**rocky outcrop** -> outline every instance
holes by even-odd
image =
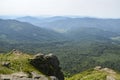
[[[23,54],[21,51],[14,49],[12,50],[12,54],[19,55]]]
[[[116,80],[115,77],[115,76],[117,73],[113,70],[109,68],[102,68],[101,66],[97,66],[93,69],[107,73],[106,80]]]
[[[31,59],[30,60],[30,64],[31,64],[40,71],[49,76],[56,76],[55,77],[57,78],[55,79],[54,77],[55,80],[57,80],[58,77],[58,80],[64,80],[64,77],[62,71],[61,73],[61,68],[59,67],[59,63],[60,64],[58,59],[55,55],[51,54],[45,55],[40,53],[36,55]],[[52,79],[54,78],[52,77]]]
[[[28,76],[29,75],[23,72],[18,72],[16,73],[11,74],[3,75],[5,74],[0,74],[0,80],[49,80],[46,76],[41,74],[41,75],[34,72],[31,72],[32,75],[31,78]],[[51,80],[53,80],[52,78]],[[54,80],[55,80],[55,79],[54,78]]]
[[[59,67],[59,63],[60,64],[58,59],[55,55],[51,54],[45,55],[40,53],[35,55],[24,54],[24,53],[18,50],[14,49],[11,52],[5,55],[3,54],[0,55],[1,59],[0,64],[0,69],[1,67],[0,72],[1,72],[0,75],[0,80],[64,80],[64,77],[62,71],[61,73],[61,68]],[[2,68],[4,69],[6,70],[2,70]],[[41,74],[42,73],[44,74]]]

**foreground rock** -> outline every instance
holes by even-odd
[[[57,57],[55,55],[51,54],[46,55],[42,54],[32,55],[26,54],[18,50],[13,49],[10,53],[4,54],[0,54],[0,80],[64,80],[64,77],[62,71],[61,73],[61,68],[59,66],[59,61]]]
[[[106,80],[116,80],[115,77],[116,73],[117,74],[114,70],[107,68],[102,68],[101,66],[97,66],[93,69],[100,71],[106,72],[107,73]]]
[[[6,74],[8,75],[1,74],[0,76],[0,80],[49,80],[46,76],[42,75],[39,75],[35,73],[35,75],[32,74],[32,76],[30,78],[26,73],[22,72],[17,72],[19,73],[8,74],[10,75]],[[34,73],[34,72],[33,71],[33,73]],[[52,79],[51,78],[51,80],[52,80]]]
[[[107,80],[117,80],[115,78],[111,76],[107,76],[106,79]]]
[[[33,59],[30,59],[30,64],[31,64],[40,71],[49,76],[56,76],[54,77],[50,77],[54,80],[58,80],[56,79],[60,80],[64,80],[64,76],[62,72],[61,73],[61,68],[59,66],[59,61],[57,57],[55,55],[51,54],[45,55],[40,53],[36,55],[35,55]]]

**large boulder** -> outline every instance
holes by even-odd
[[[64,76],[62,72],[61,73],[61,68],[59,66],[60,63],[58,59],[55,55],[51,54],[46,55],[39,53],[40,54],[36,54],[31,60],[30,58],[30,64],[31,64],[40,71],[49,76],[55,76],[55,77],[59,79],[57,80],[64,80]]]

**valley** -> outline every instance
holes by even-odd
[[[33,55],[40,53],[48,54],[51,53],[57,56],[60,62],[60,67],[61,67],[65,77],[71,77],[65,80],[79,80],[80,76],[86,76],[82,78],[84,79],[82,80],[95,80],[97,79],[92,77],[96,75],[100,76],[98,80],[106,80],[106,72],[102,71],[102,72],[98,70],[98,71],[95,70],[88,72],[86,70],[92,69],[97,66],[100,66],[104,68],[109,68],[114,70],[118,72],[120,72],[120,43],[119,37],[120,35],[120,25],[120,20],[118,19],[107,19],[87,18],[78,18],[64,17],[60,17],[38,18],[32,17],[32,18],[28,16],[29,17],[25,17],[17,18],[12,20],[8,19],[0,19],[0,53],[9,53],[12,49],[16,49],[28,54]],[[119,76],[119,74],[119,73],[115,75]],[[116,80],[120,79],[118,76],[118,79],[114,79]],[[91,75],[87,75],[90,74],[91,72]],[[74,75],[77,74],[79,75]]]

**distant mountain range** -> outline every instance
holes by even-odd
[[[4,40],[9,42],[9,41],[13,42],[17,41],[35,42],[55,41],[66,40],[77,40],[84,39],[82,40],[89,39],[87,40],[94,39],[98,39],[96,40],[105,39],[110,39],[111,37],[115,37],[119,36],[119,28],[118,26],[114,26],[117,27],[111,31],[111,29],[110,28],[114,28],[114,27],[111,26],[117,25],[118,25],[116,21],[115,23],[113,19],[113,23],[116,24],[112,24],[108,21],[112,21],[111,20],[104,20],[106,21],[110,23],[106,24],[107,23],[102,21],[105,21],[101,19],[92,19],[87,18],[83,19],[78,18],[69,18],[69,19],[66,17],[56,17],[48,18],[43,20],[44,24],[42,23],[41,22],[41,26],[39,26],[39,27],[30,23],[31,22],[38,21],[41,19],[39,19],[32,17],[22,17],[24,18],[19,18],[20,21],[14,20],[0,20],[0,39],[4,41]],[[63,33],[60,33],[53,30],[58,28],[62,29],[63,27],[65,31],[66,29],[67,31]],[[108,25],[112,25],[108,28],[106,27]],[[103,26],[105,26],[105,27],[106,28],[102,29]],[[99,26],[101,27],[97,27],[97,25]],[[96,24],[93,24],[95,23],[96,21]],[[99,24],[97,24],[98,23],[99,21]],[[40,27],[43,26],[45,27]],[[118,19],[117,21],[119,21]],[[41,20],[42,21],[42,18]],[[20,22],[21,21],[23,22]]]
[[[114,32],[118,32],[120,35],[120,25],[119,27],[120,23],[120,19],[106,19],[94,18],[84,17],[86,18],[82,18],[76,17],[78,18],[74,17],[73,18],[71,17],[65,17],[55,16],[57,17],[42,18],[41,17],[38,21],[38,18],[29,17],[25,17],[17,18],[17,20],[25,22],[29,22],[40,27],[51,29],[59,32],[65,32],[72,29],[83,27],[92,27],[97,28],[108,31]]]
[[[48,24],[50,22],[58,21],[58,20],[65,20],[65,19],[69,19],[69,17],[61,17],[61,16],[55,16],[55,17],[31,17],[31,16],[19,17],[19,18],[16,18],[16,20],[21,21],[21,22],[29,22],[29,23],[32,23],[33,25],[39,26],[39,27],[47,28],[47,27],[43,26],[43,24],[46,24],[46,23]],[[48,29],[52,29],[56,31],[56,30],[55,30],[56,28],[55,27],[57,27],[57,26],[54,26],[55,29],[52,28],[53,27],[52,25],[50,25],[52,27]],[[58,30],[59,31],[63,29]]]
[[[107,19],[91,18],[87,17],[83,18],[77,17],[66,17],[60,16],[41,18],[26,16],[27,17],[22,17],[15,19],[23,22],[28,22],[33,24],[34,25],[44,28],[56,31],[56,32],[64,34],[68,36],[73,39],[89,38],[91,39],[93,36],[94,40],[96,38],[100,39],[101,38],[105,38],[103,39],[108,38],[106,39],[113,37],[119,36],[120,34],[120,29],[119,25],[120,23],[120,19]]]

